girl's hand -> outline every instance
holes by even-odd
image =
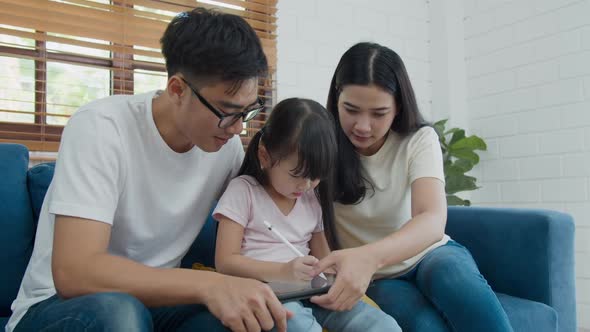
[[[328,292],[324,295],[311,297],[311,302],[328,309],[332,310],[341,311],[350,310],[365,293],[373,275],[378,269],[378,263],[375,257],[364,247],[353,248],[335,251],[325,257],[314,266],[314,276],[332,267],[337,271],[336,280]]]
[[[286,264],[286,273],[287,277],[291,280],[295,280],[299,281],[303,280],[307,281],[312,279],[315,276],[314,271],[314,266],[319,260],[313,256],[305,256],[303,257],[298,257],[292,260]]]

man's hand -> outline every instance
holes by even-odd
[[[311,280],[314,276],[314,266],[318,261],[318,259],[312,256],[306,256],[302,257],[298,257],[290,261],[285,265],[286,269],[286,273],[285,273],[289,280],[293,280],[298,281],[304,280],[306,281]]]
[[[285,332],[287,327],[287,319],[291,317],[292,313],[286,310],[277,298],[269,286],[257,280],[234,277],[220,274],[216,281],[213,284],[204,301],[210,312],[220,320],[223,325],[234,331],[240,332],[244,331],[251,332],[255,332],[263,330],[271,330],[275,325],[278,332]]]

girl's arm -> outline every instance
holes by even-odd
[[[217,234],[215,264],[218,272],[235,276],[251,278],[263,281],[307,280],[312,278],[313,265],[318,260],[310,256],[300,257],[294,259],[286,263],[280,263],[264,261],[249,258],[242,255],[240,251],[245,228],[239,224],[224,216],[220,216]]]
[[[310,254],[317,259],[320,260],[329,255],[331,251],[328,244],[327,240],[323,231],[320,232],[312,233],[312,237],[309,243],[310,249]],[[323,271],[329,274],[336,274],[336,270],[333,268],[328,268]]]
[[[282,280],[286,279],[285,274],[285,268],[283,263],[268,262],[256,260],[243,256],[240,252],[242,240],[244,235],[244,227],[241,225],[224,216],[220,216],[217,234],[215,262],[217,271],[221,273],[237,276],[251,278],[264,281]]]
[[[310,254],[315,257],[319,259],[326,257],[330,253],[330,249],[327,240],[323,231],[319,232],[312,233],[312,237],[309,243],[310,250]]]

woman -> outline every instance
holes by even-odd
[[[469,251],[444,234],[447,207],[445,197],[442,155],[437,135],[433,129],[426,125],[418,109],[413,90],[403,62],[394,51],[378,44],[360,43],[349,49],[340,60],[330,87],[327,109],[335,116],[339,148],[334,225],[326,225],[326,233],[333,248],[344,248],[333,252],[315,265],[315,274],[334,266],[338,272],[337,280],[328,294],[312,298],[312,302],[332,310],[346,310],[352,307],[365,291],[383,310],[395,318],[404,331],[512,331],[508,318],[497,298],[479,271]],[[367,289],[371,278],[376,278],[375,285]]]

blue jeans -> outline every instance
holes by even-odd
[[[418,331],[479,331],[498,332],[513,331],[507,316],[494,292],[480,273],[477,266],[470,253],[466,248],[454,241],[450,241],[445,245],[440,247],[427,254],[415,268],[398,278],[377,280],[367,291],[367,295],[373,299],[384,311],[394,317],[405,332]]]
[[[290,332],[321,332],[323,327],[330,331],[347,331],[354,332],[358,331],[401,332],[401,328],[393,318],[377,308],[371,306],[364,302],[360,301],[349,311],[341,311],[341,312],[325,309],[308,301],[294,301],[283,304],[286,308],[294,313],[293,317],[287,321],[287,330]]]
[[[213,331],[229,331],[202,305],[183,305],[167,307],[148,308],[136,298],[130,295],[122,293],[98,293],[65,300],[54,296],[31,307],[16,327],[15,331],[38,331],[43,332],[56,331],[198,331],[202,330]]]

